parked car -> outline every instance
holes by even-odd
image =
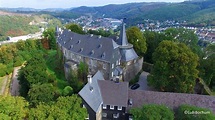
[[[140,87],[141,86],[137,83],[134,84],[130,87],[132,90],[134,90]]]

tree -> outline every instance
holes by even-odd
[[[146,31],[143,33],[145,38],[146,38],[147,48],[147,50],[145,54],[144,55],[144,61],[148,62],[149,63],[153,63],[152,56],[153,53],[158,46],[161,41],[165,39],[165,38],[164,34],[156,32],[148,31]]]
[[[80,34],[85,34],[85,33],[82,28],[82,27],[76,24],[68,24],[67,23],[66,28],[72,31],[73,32]]]
[[[198,62],[198,56],[191,51],[185,44],[181,43],[177,43],[170,41],[162,41],[156,49],[154,53],[153,54],[153,58],[154,64],[152,72],[148,77],[148,81],[149,85],[154,87],[162,91],[179,92],[188,93],[192,93],[194,88],[196,78],[198,77],[198,70],[196,69]]]
[[[134,108],[130,110],[130,112],[133,116],[135,120],[174,120],[174,112],[167,107],[163,105],[160,105],[150,104],[148,105],[144,105],[140,108]]]
[[[27,115],[28,109],[28,102],[23,99],[25,98],[19,97],[15,97],[9,96],[3,97],[5,96],[0,96],[0,113],[1,119],[7,119],[20,120],[24,119]]]
[[[215,90],[215,44],[212,44],[210,45],[209,46],[205,48],[203,57],[200,60],[199,71],[200,69],[200,76],[210,88],[213,88],[213,86]]]
[[[86,118],[87,114],[87,113],[86,109],[81,107],[81,103],[82,103],[81,99],[76,95],[72,95],[72,96],[63,97],[59,97],[57,100],[57,101],[50,105],[44,104],[40,104],[35,108],[31,108],[29,114],[29,119],[37,119],[41,120],[48,119],[52,119],[69,120],[82,120]]]
[[[43,37],[45,37],[45,40],[48,40],[49,46],[49,48],[55,50],[57,48],[55,34],[55,30],[51,28],[46,29],[43,33]]]
[[[169,40],[182,43],[186,44],[187,46],[191,48],[192,51],[200,56],[202,54],[201,51],[200,46],[198,46],[198,36],[194,33],[195,32],[187,29],[181,28],[170,28],[166,30],[165,29],[164,33],[166,37],[166,40]]]
[[[181,105],[178,109],[176,113],[176,120],[215,120],[215,114],[212,114],[214,113],[210,110],[205,108],[195,107],[197,106],[185,105]]]
[[[54,89],[53,85],[49,83],[44,83],[46,84],[33,84],[28,93],[28,96],[29,100],[32,104],[34,106],[40,103],[41,102],[47,103],[53,100],[55,92]]]
[[[88,69],[88,65],[86,63],[82,62],[80,62],[80,64],[78,66],[78,79],[81,80],[82,80],[82,82],[86,83],[87,81]]]
[[[144,38],[142,33],[139,28],[135,27],[131,27],[129,28],[128,28],[126,32],[128,40],[129,43],[133,44],[134,48],[138,55],[142,55],[146,52],[147,48],[146,43],[146,39]]]

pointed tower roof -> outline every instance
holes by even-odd
[[[116,40],[116,41],[119,46],[120,51],[121,55],[121,61],[126,62],[130,61],[131,60],[137,59],[138,57],[138,56],[134,50],[133,47],[133,45],[129,43],[128,42],[126,34],[125,24],[126,26],[125,22],[125,18],[124,18],[122,23],[121,32],[120,30],[120,35],[119,39]]]
[[[128,40],[127,39],[125,25],[126,25],[125,20],[125,19],[124,17],[122,24],[120,34],[119,41],[118,39],[117,44],[123,46],[127,46],[128,44]]]

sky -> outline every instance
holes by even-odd
[[[121,4],[125,3],[140,2],[182,2],[185,0],[0,0],[0,9],[1,7],[14,8],[22,7],[33,8],[43,9],[46,8],[69,8],[83,6],[101,6],[111,4]]]

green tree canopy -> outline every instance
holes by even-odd
[[[195,81],[198,76],[198,70],[196,69],[198,62],[198,56],[191,51],[185,44],[181,43],[177,43],[170,41],[162,41],[156,49],[154,53],[153,54],[153,58],[154,64],[152,72],[148,77],[148,84],[162,91],[178,92],[189,93],[193,92],[194,84],[195,86]]]
[[[130,110],[130,112],[133,116],[135,120],[174,120],[174,112],[167,107],[163,105],[160,105],[150,104],[148,105],[144,105],[140,108],[134,108]]]
[[[215,91],[215,44],[212,44],[210,45],[205,48],[203,57],[200,60],[200,67],[199,65],[200,69],[199,67],[200,71],[200,77],[205,81],[207,85],[209,85],[210,88],[214,88]]]
[[[198,37],[194,32],[194,31],[182,28],[170,28],[164,31],[164,32],[166,39],[164,40],[169,40],[182,43],[186,44],[187,46],[191,48],[192,51],[200,56],[202,54],[201,51],[200,46],[198,46]]]
[[[6,120],[10,119],[15,120],[21,120],[25,118],[27,114],[28,110],[28,102],[23,99],[25,98],[19,97],[14,97],[10,96],[4,97],[5,96],[0,96],[0,115],[1,119],[5,119]]]
[[[143,33],[145,38],[146,38],[147,48],[147,50],[144,56],[144,61],[151,63],[153,63],[152,56],[153,53],[158,46],[161,41],[165,39],[165,38],[164,34],[156,32],[150,31],[146,31]]]
[[[28,96],[29,100],[32,104],[34,106],[40,103],[41,102],[47,103],[53,100],[54,99],[54,95],[55,93],[53,85],[49,83],[44,83],[46,84],[33,84],[30,89],[28,93]]]
[[[50,105],[44,104],[40,104],[35,108],[30,109],[29,115],[29,119],[37,119],[39,120],[50,119],[69,120],[82,120],[86,118],[87,117],[87,113],[86,109],[81,107],[81,103],[82,103],[81,99],[76,95],[72,95],[72,96],[63,97],[59,97],[57,100],[57,101]]]
[[[143,36],[143,35],[139,28],[135,27],[131,27],[129,28],[128,28],[126,32],[128,40],[129,43],[133,44],[134,48],[138,55],[142,55],[147,51],[146,40]]]
[[[55,30],[53,28],[50,28],[46,29],[43,33],[43,37],[45,37],[48,41],[50,50],[51,49],[56,49],[57,48],[55,34]]]
[[[73,32],[80,34],[85,34],[85,33],[82,28],[82,27],[76,24],[68,24],[67,23],[66,28],[72,31]]]

